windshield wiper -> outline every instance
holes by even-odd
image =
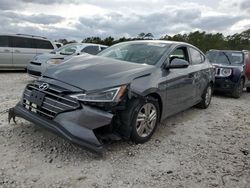
[[[66,53],[60,52],[61,55],[72,55],[74,53]]]
[[[228,56],[225,52],[222,52],[226,57],[230,65],[233,63],[231,62]]]

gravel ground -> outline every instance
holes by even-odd
[[[107,151],[104,156],[98,156],[75,146],[53,134],[19,118],[16,126],[13,122],[8,125],[6,109],[14,106],[18,101],[25,85],[32,80],[25,73],[19,72],[14,73],[0,72],[0,175],[0,187],[120,187],[132,187],[137,188],[144,187],[189,187],[193,188],[212,187],[228,187],[247,188],[250,184],[250,94],[244,92],[242,99],[234,99],[219,94],[213,98],[211,106],[205,110],[193,108],[169,118],[159,126],[152,139],[143,145],[137,145],[127,142],[117,142],[107,146]]]

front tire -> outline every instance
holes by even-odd
[[[160,112],[158,101],[157,99],[151,97],[147,97],[145,100],[139,99],[132,100],[130,104],[128,109],[124,112],[122,120],[124,124],[128,124],[129,123],[129,125],[128,125],[131,129],[130,139],[134,142],[137,143],[144,143],[148,141],[151,137],[155,131],[158,123],[159,122]],[[130,119],[130,122],[127,120]]]
[[[242,94],[244,86],[244,80],[241,78],[240,82],[237,84],[232,93],[232,97],[235,98],[240,98]]]
[[[197,106],[202,109],[205,109],[209,107],[207,106],[209,106],[211,102],[212,96],[213,91],[212,84],[209,84],[205,89],[202,95],[202,99],[201,101]]]

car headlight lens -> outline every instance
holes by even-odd
[[[83,94],[76,94],[70,96],[73,98],[75,98],[80,101],[87,102],[119,102],[121,98],[124,94],[126,90],[127,86],[126,85],[122,85],[124,86],[117,87],[110,89],[102,91],[89,93]]]
[[[227,77],[231,75],[232,73],[232,69],[228,68],[221,68],[220,73],[221,76]]]
[[[46,62],[49,64],[60,64],[62,61],[62,59],[50,59]]]

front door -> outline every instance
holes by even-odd
[[[171,115],[181,111],[189,107],[190,107],[193,102],[196,91],[194,84],[194,76],[192,71],[192,67],[188,66],[190,67],[178,69],[171,69],[169,70],[168,81],[166,82],[167,88],[166,92],[167,100],[166,100],[167,112],[168,115]],[[178,58],[186,60],[186,61],[190,62],[187,47],[183,46],[174,50],[170,55],[169,59],[170,63],[174,58]]]

